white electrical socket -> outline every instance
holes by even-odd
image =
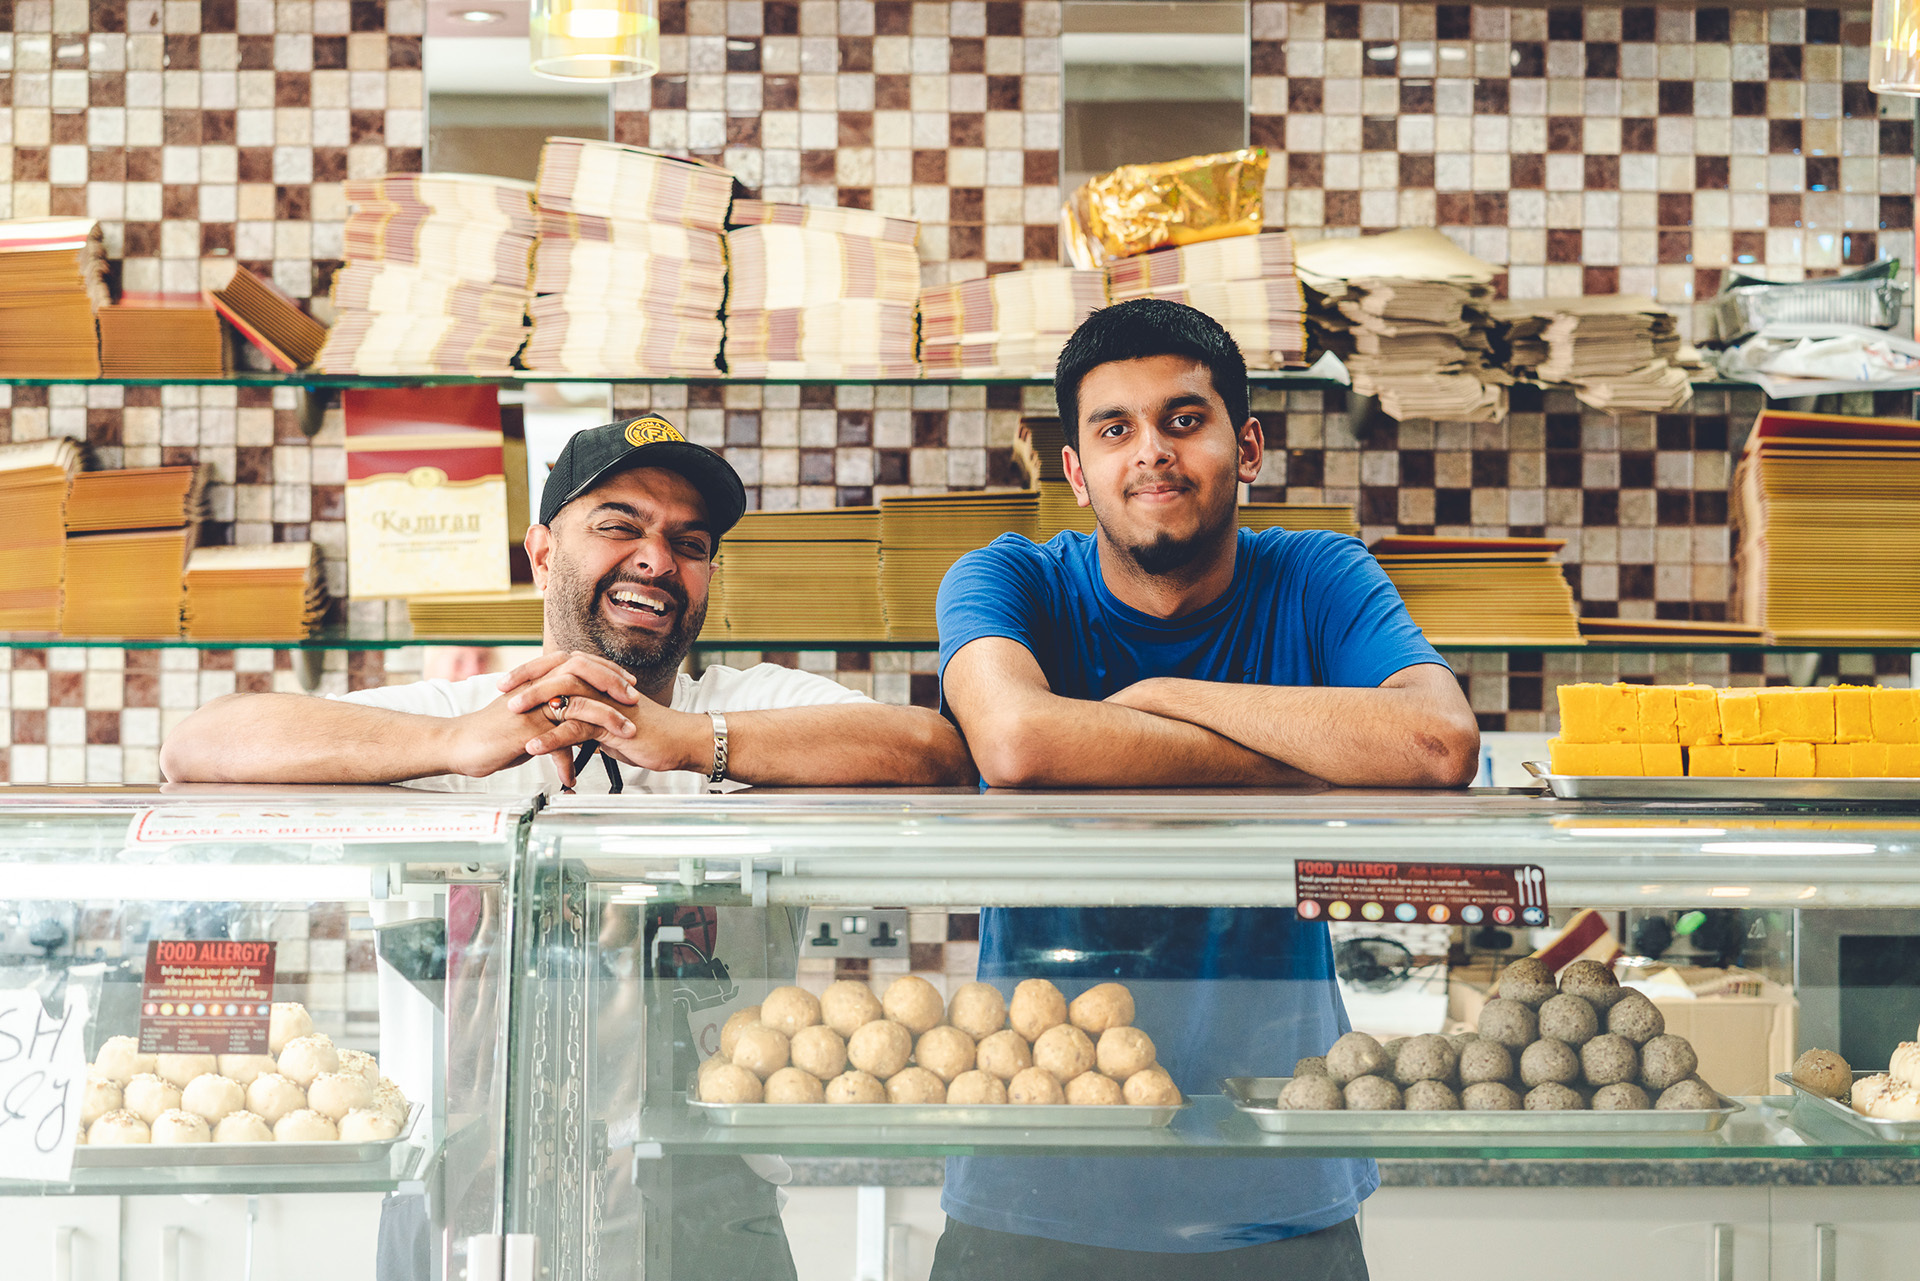
[[[801,955],[814,958],[841,957],[895,957],[906,959],[908,952],[908,912],[903,909],[882,909],[847,907],[818,907],[809,908]]]

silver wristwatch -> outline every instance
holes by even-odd
[[[728,763],[728,732],[724,716],[720,713],[708,712],[712,726],[714,739],[712,767],[707,779],[709,787],[716,787],[725,780]]]

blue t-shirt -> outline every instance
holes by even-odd
[[[945,577],[938,596],[941,669],[966,643],[985,637],[1013,638],[1031,650],[1055,694],[1094,701],[1153,675],[1279,686],[1374,687],[1409,665],[1443,662],[1413,623],[1388,578],[1357,540],[1333,533],[1240,530],[1232,586],[1213,604],[1180,619],[1159,619],[1121,603],[1102,580],[1095,538],[1067,531],[1041,546],[1011,534],[963,557]],[[981,922],[979,977],[1007,992],[1024,977],[1048,977],[1071,999],[1099,981],[1124,980],[1136,996],[1136,1024],[1153,1037],[1161,1061],[1185,1094],[1219,1094],[1224,1077],[1285,1075],[1298,1057],[1321,1054],[1349,1026],[1335,983],[1327,925],[1300,922],[1286,909],[1048,908],[985,910]],[[1351,1159],[1127,1158],[958,1158],[949,1162],[942,1206],[951,1217],[978,1227],[1081,1244],[1145,1251],[1196,1253],[1250,1246],[1316,1231],[1351,1218],[1379,1181],[1372,1161]]]

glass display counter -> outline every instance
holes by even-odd
[[[104,1281],[109,1278],[459,1277],[469,1275],[469,1241],[497,1241],[506,1102],[506,942],[512,923],[514,877],[531,804],[438,796],[394,789],[177,788],[0,789],[0,1001],[84,1012],[70,1053],[87,1068],[71,1094],[71,1169],[45,1177],[0,1177],[9,1276],[31,1281]],[[49,1122],[35,1133],[54,1149],[61,1126]]]
[[[1660,1275],[1866,1277],[1920,1247],[1920,1130],[1874,1135],[1804,1104],[1773,1078],[1810,1046],[1847,1050],[1861,1072],[1881,1072],[1920,1019],[1920,806],[1829,810],[1745,804],[1567,804],[1525,792],[1399,793],[1323,790],[1281,794],[741,794],[720,798],[560,798],[532,821],[516,936],[507,1220],[534,1276],[554,1279],[795,1275],[907,1278],[927,1276],[943,1222],[930,1182],[985,1227],[1052,1220],[1059,1240],[1153,1240],[1153,1230],[1211,1232],[1201,1201],[1236,1178],[1252,1189],[1335,1174],[1360,1180],[1360,1231],[1374,1278],[1472,1276],[1494,1256],[1471,1242],[1495,1230],[1522,1244],[1550,1230],[1559,1276],[1611,1276],[1636,1265]],[[1710,1119],[1676,1108],[1601,1114],[1585,1071],[1564,1081],[1599,1128],[1576,1129],[1536,1111],[1482,1125],[1466,1110],[1421,1133],[1398,1113],[1348,1112],[1344,1129],[1272,1132],[1227,1094],[1228,1074],[1286,1079],[1351,1026],[1401,1036],[1473,1032],[1500,966],[1557,940],[1567,957],[1624,954],[1626,983],[1698,1046],[1697,1074],[1719,1096]],[[1180,1095],[1162,1124],[1060,1103],[1017,1124],[925,1102],[924,1082],[874,1104],[767,1103],[775,1063],[720,1049],[731,1018],[781,988],[857,982],[878,998],[908,977],[938,992],[937,1022],[962,1022],[954,996],[978,977],[1018,1004],[1018,982],[1046,977],[1068,1002],[1102,983],[1120,983]],[[1539,918],[1407,913],[1390,896],[1304,923],[1292,915],[1300,869],[1378,874],[1381,864],[1530,868],[1510,878]],[[718,1057],[760,1077],[725,1107],[700,1101],[702,1065]],[[1067,1022],[1092,1028],[1095,1060],[1050,1059],[1063,1082],[1101,1067],[1100,1015],[1062,1007]],[[956,1079],[916,1038],[907,1068],[867,1046],[870,1067]],[[1642,1035],[1632,1084],[1663,1094]],[[780,998],[784,1028],[835,1017]],[[984,1024],[965,1039],[974,1071],[986,1063]],[[792,1068],[801,1040],[767,1043]],[[841,1065],[808,1060],[827,1090]],[[864,1189],[829,1205],[822,1185]],[[1044,1214],[1009,1203],[1022,1186]]]

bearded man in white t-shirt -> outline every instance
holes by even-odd
[[[652,415],[579,432],[565,445],[543,488],[539,518],[524,543],[545,601],[543,655],[502,676],[432,680],[320,699],[284,694],[235,694],[213,700],[177,725],[162,747],[161,768],[172,782],[405,783],[430,788],[531,794],[556,790],[682,792],[741,785],[965,785],[976,777],[965,744],[950,722],[931,710],[881,704],[823,677],[764,663],[745,670],[712,666],[696,679],[679,671],[704,622],[717,543],[745,512],[745,487],[724,457],[684,439],[667,420]]]

